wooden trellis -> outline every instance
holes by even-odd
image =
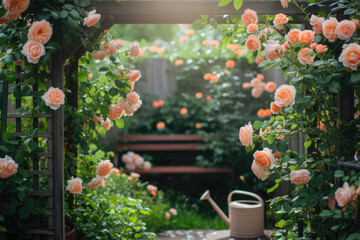
[[[107,1],[93,1],[87,10],[95,9],[102,15],[101,22],[101,29],[89,30],[94,40],[105,30],[116,24],[177,24],[190,23],[204,15],[209,15],[209,18],[226,15],[241,15],[246,8],[257,11],[258,15],[272,15],[280,12],[293,17],[292,23],[304,23],[304,14],[296,7],[291,5],[286,9],[281,8],[280,1],[244,1],[242,8],[237,12],[231,4],[224,7],[218,7],[218,0],[205,1],[201,0],[191,1],[170,1],[163,0],[159,1],[127,1],[123,2]],[[38,157],[47,158],[47,169],[39,169],[39,159],[34,159],[33,165],[34,169],[29,171],[34,180],[34,188],[31,194],[42,198],[47,198],[46,204],[48,207],[47,226],[40,226],[40,215],[34,218],[34,228],[28,230],[28,234],[33,234],[33,239],[64,239],[65,235],[64,206],[64,111],[62,107],[51,114],[22,115],[16,114],[10,114],[6,117],[16,119],[16,136],[22,136],[21,127],[22,118],[33,118],[33,128],[39,128],[39,118],[47,118],[47,131],[43,133],[38,133],[35,139],[42,138],[47,138],[47,152],[38,153]],[[48,86],[64,88],[64,61],[72,57],[70,69],[77,69],[77,61],[86,51],[80,40],[76,39],[64,48],[62,31],[60,26],[54,26],[52,39],[61,46],[62,50],[53,54],[49,66],[51,73],[48,79]],[[340,118],[348,122],[353,115],[353,103],[353,95],[346,101],[339,101]],[[308,13],[329,12],[328,3],[322,8],[314,6],[307,8]],[[39,176],[46,176],[48,180],[48,190],[39,189]],[[67,104],[77,107],[77,96],[67,96]],[[76,80],[68,77],[67,79],[68,85],[74,87],[76,93],[79,85]],[[225,23],[223,17],[216,18],[219,23]],[[16,108],[21,107],[21,100],[17,99]],[[35,83],[33,90],[38,90]],[[299,2],[302,5],[308,4]]]

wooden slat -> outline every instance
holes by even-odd
[[[204,136],[196,135],[184,135],[178,134],[176,135],[124,135],[118,136],[117,140],[120,141],[141,141],[145,142],[150,141],[148,142],[164,141],[168,142],[171,141],[204,141],[205,137]]]
[[[30,170],[27,172],[31,175],[45,175],[49,176],[52,175],[52,172],[50,171],[48,171],[34,170]]]
[[[35,137],[44,138],[51,138],[53,137],[52,134],[51,134],[47,132],[41,132],[37,134],[36,133]],[[20,132],[15,132],[14,135],[18,137],[27,136],[27,134]]]
[[[231,173],[234,171],[231,169],[213,169],[203,168],[195,166],[156,166],[149,170],[137,169],[133,171],[131,171],[124,169],[124,173],[137,172],[135,173],[144,174],[188,174],[186,173],[193,174],[216,173]]]
[[[20,114],[12,113],[8,113],[7,116],[9,118],[50,118],[53,116],[50,114]]]
[[[50,230],[42,229],[31,229],[24,231],[28,234],[34,234],[49,235],[54,235],[54,234],[53,230],[49,229]]]
[[[52,152],[38,152],[37,155],[39,157],[43,157],[50,158],[54,155],[53,154]]]
[[[206,145],[202,143],[193,143],[189,144],[185,143],[172,143],[168,144],[164,143],[160,143],[162,144],[129,144],[119,145],[118,144],[117,149],[121,149],[133,151],[191,151],[196,150],[200,147],[202,147]]]
[[[53,193],[46,190],[39,190],[37,191],[30,191],[27,193],[31,196],[53,196]]]

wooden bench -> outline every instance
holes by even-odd
[[[120,163],[121,159],[119,155],[119,151],[123,151],[144,152],[144,151],[149,152],[156,151],[160,152],[191,151],[196,151],[200,147],[205,146],[204,137],[197,135],[122,135],[117,137],[116,144],[116,158]],[[220,169],[212,169],[195,166],[187,165],[185,166],[154,166],[151,170],[137,169],[133,171],[142,174],[207,174],[233,173],[233,170],[228,168]],[[125,169],[124,170],[125,173],[132,172]],[[115,163],[116,167],[118,164],[116,161]]]

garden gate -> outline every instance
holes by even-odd
[[[249,8],[256,11],[258,15],[271,15],[280,11],[285,14],[292,17],[291,23],[305,23],[302,11],[291,4],[287,9],[281,9],[279,1],[244,1],[241,10],[236,11],[231,4],[224,7],[218,7],[218,0],[205,1],[201,0],[191,1],[182,1],[178,0],[172,1],[161,0],[159,1],[126,1],[122,2],[108,1],[93,1],[88,8],[88,10],[96,9],[102,16],[100,21],[101,29],[93,30],[89,35],[95,40],[105,29],[109,29],[113,24],[178,24],[191,23],[203,15],[207,15],[211,18],[221,16],[217,19],[218,23],[227,23],[222,16],[226,15],[241,15],[244,9]],[[47,118],[47,133],[37,133],[34,139],[47,138],[47,152],[38,153],[38,157],[47,158],[47,169],[39,169],[39,159],[34,160],[34,168],[28,173],[34,177],[34,188],[31,194],[37,196],[47,198],[48,214],[47,226],[40,226],[40,216],[35,217],[33,222],[39,224],[35,229],[31,229],[27,232],[34,235],[34,239],[64,239],[65,235],[64,206],[64,111],[63,107],[49,114],[26,115],[16,114],[8,114],[8,118],[16,118],[16,136],[23,136],[21,129],[21,122],[23,118],[33,118],[33,127],[37,128],[39,123],[38,118]],[[60,26],[53,26],[53,39],[63,48],[52,56],[49,66],[51,74],[47,76],[38,76],[38,79],[48,79],[49,86],[58,87],[64,90],[64,76],[68,86],[73,93],[67,95],[67,104],[77,108],[78,82],[72,76],[73,71],[77,71],[78,60],[86,51],[78,38],[64,47],[62,32]],[[339,98],[340,117],[345,123],[353,118],[353,94],[345,99]],[[39,189],[39,176],[46,176],[48,180],[48,190]],[[308,6],[307,12],[316,13],[329,10],[325,7],[321,9],[316,6]],[[69,74],[64,75],[64,61],[70,59]],[[16,99],[16,108],[21,107],[21,99]],[[33,90],[37,91],[37,84],[33,84]],[[308,3],[299,3],[303,5]]]

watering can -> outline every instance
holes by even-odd
[[[203,193],[200,199],[203,200],[208,200],[213,207],[230,229],[230,236],[237,238],[254,238],[262,236],[264,233],[264,203],[261,197],[256,194],[250,192],[239,190],[233,190],[228,196],[229,218],[224,213],[219,207],[213,200],[210,196],[209,189]],[[238,194],[245,195],[253,197],[258,200],[243,200],[231,201],[233,194]]]

